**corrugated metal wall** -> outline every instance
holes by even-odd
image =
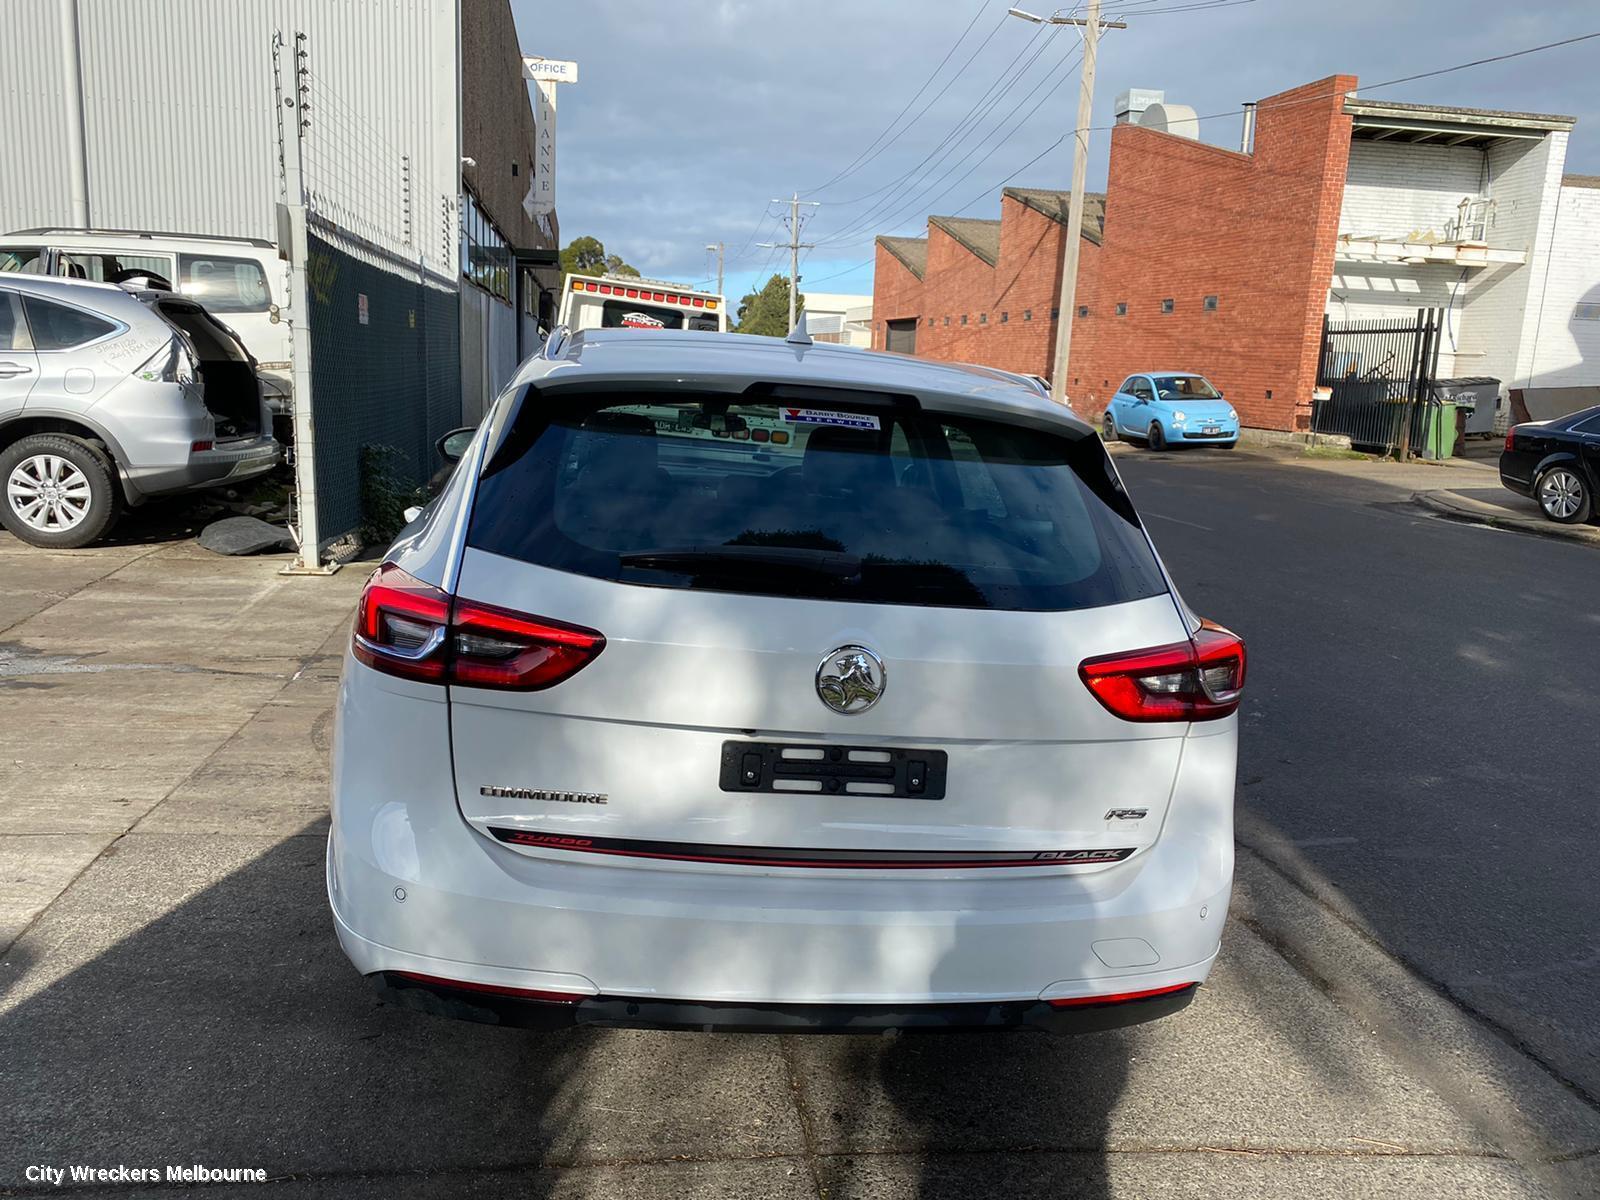
[[[80,0],[90,218],[96,226],[272,238],[279,190],[271,40],[274,30],[306,33],[312,96],[307,181],[355,217],[377,212],[381,228],[399,233],[403,219],[401,156],[409,156],[415,254],[456,277],[453,205],[458,192],[456,4],[454,0]],[[5,0],[10,46],[6,85],[0,88],[0,127],[6,130],[7,169],[0,173],[0,229],[69,223],[62,94],[69,74],[63,62],[59,0]]]
[[[5,5],[7,50],[3,76],[0,80],[0,129],[4,130],[5,154],[10,161],[0,173],[0,232],[60,223],[71,216],[68,165],[62,149],[67,133],[64,90],[63,41],[57,0],[13,0]]]

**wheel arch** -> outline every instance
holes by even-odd
[[[96,421],[85,419],[81,414],[69,414],[37,409],[29,407],[9,418],[0,419],[0,451],[27,436],[51,433],[77,437],[89,441],[103,444],[111,456],[119,474],[128,461],[119,442]]]
[[[1594,474],[1584,462],[1581,455],[1574,450],[1562,449],[1547,454],[1539,461],[1532,473],[1531,482],[1535,489],[1543,475],[1555,466],[1566,466],[1573,469],[1592,490],[1598,490]]]

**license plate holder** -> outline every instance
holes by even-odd
[[[948,756],[943,750],[739,741],[729,740],[722,744],[719,784],[722,791],[737,792],[943,800]]]

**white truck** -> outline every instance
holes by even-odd
[[[558,321],[572,331],[602,328],[681,329],[726,332],[728,325],[725,297],[671,282],[634,277],[571,274],[567,276]]]

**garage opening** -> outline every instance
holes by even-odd
[[[885,347],[887,351],[912,355],[916,353],[917,318],[887,321],[887,326]]]

